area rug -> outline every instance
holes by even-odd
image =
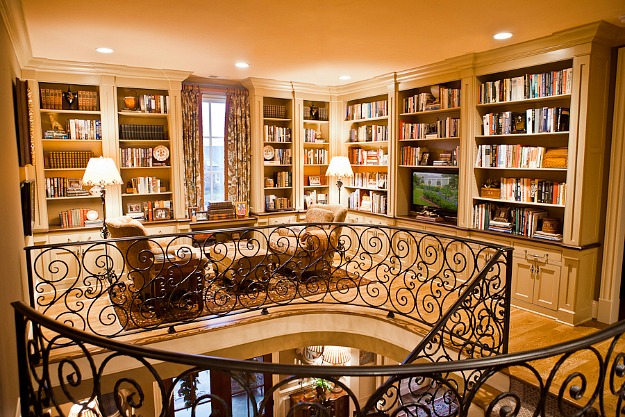
[[[256,310],[293,303],[318,303],[324,301],[334,301],[338,297],[345,295],[353,288],[368,284],[370,280],[341,269],[333,269],[331,275],[325,277],[300,275],[295,276],[287,271],[276,271],[265,279],[246,280],[235,283],[225,274],[210,275],[203,281],[206,288],[198,288],[197,284],[193,290],[171,292],[159,297],[147,297],[132,291],[123,282],[109,289],[109,297],[116,313],[119,324],[126,330],[138,328],[153,328],[166,324],[192,321],[200,317],[222,315],[239,310]]]

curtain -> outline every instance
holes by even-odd
[[[226,186],[226,199],[235,202],[245,202],[249,204],[250,186],[250,143],[251,139],[250,126],[250,117],[249,94],[247,90],[228,90],[226,93],[226,125],[225,129],[226,151],[226,169],[227,173]]]
[[[183,141],[184,181],[185,202],[186,208],[193,207],[204,208],[204,173],[203,152],[202,103],[202,94],[198,85],[184,85],[182,92]]]

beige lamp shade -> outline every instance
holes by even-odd
[[[122,184],[123,182],[113,159],[102,157],[98,157],[96,158],[90,158],[82,179],[83,186],[96,186],[103,187],[109,185]]]
[[[325,346],[323,352],[323,361],[332,365],[344,365],[351,360],[351,356],[350,349],[346,347],[340,346]]]
[[[326,176],[343,177],[353,177],[354,175],[349,159],[345,156],[333,156],[326,172]]]

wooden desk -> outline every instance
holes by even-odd
[[[256,224],[257,218],[255,217],[246,217],[244,218],[227,219],[215,220],[211,220],[191,222],[189,224],[192,231],[212,230],[236,227],[251,227]]]

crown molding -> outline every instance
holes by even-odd
[[[98,63],[56,60],[41,58],[31,58],[22,68],[28,70],[38,72],[58,72],[74,74],[105,75],[118,76],[132,78],[144,78],[173,81],[182,82],[190,76],[191,72],[187,71],[164,69],[158,69]]]
[[[32,53],[30,41],[26,24],[23,12],[21,0],[0,0],[0,12],[5,25],[20,67],[23,68],[25,63],[32,57]]]

